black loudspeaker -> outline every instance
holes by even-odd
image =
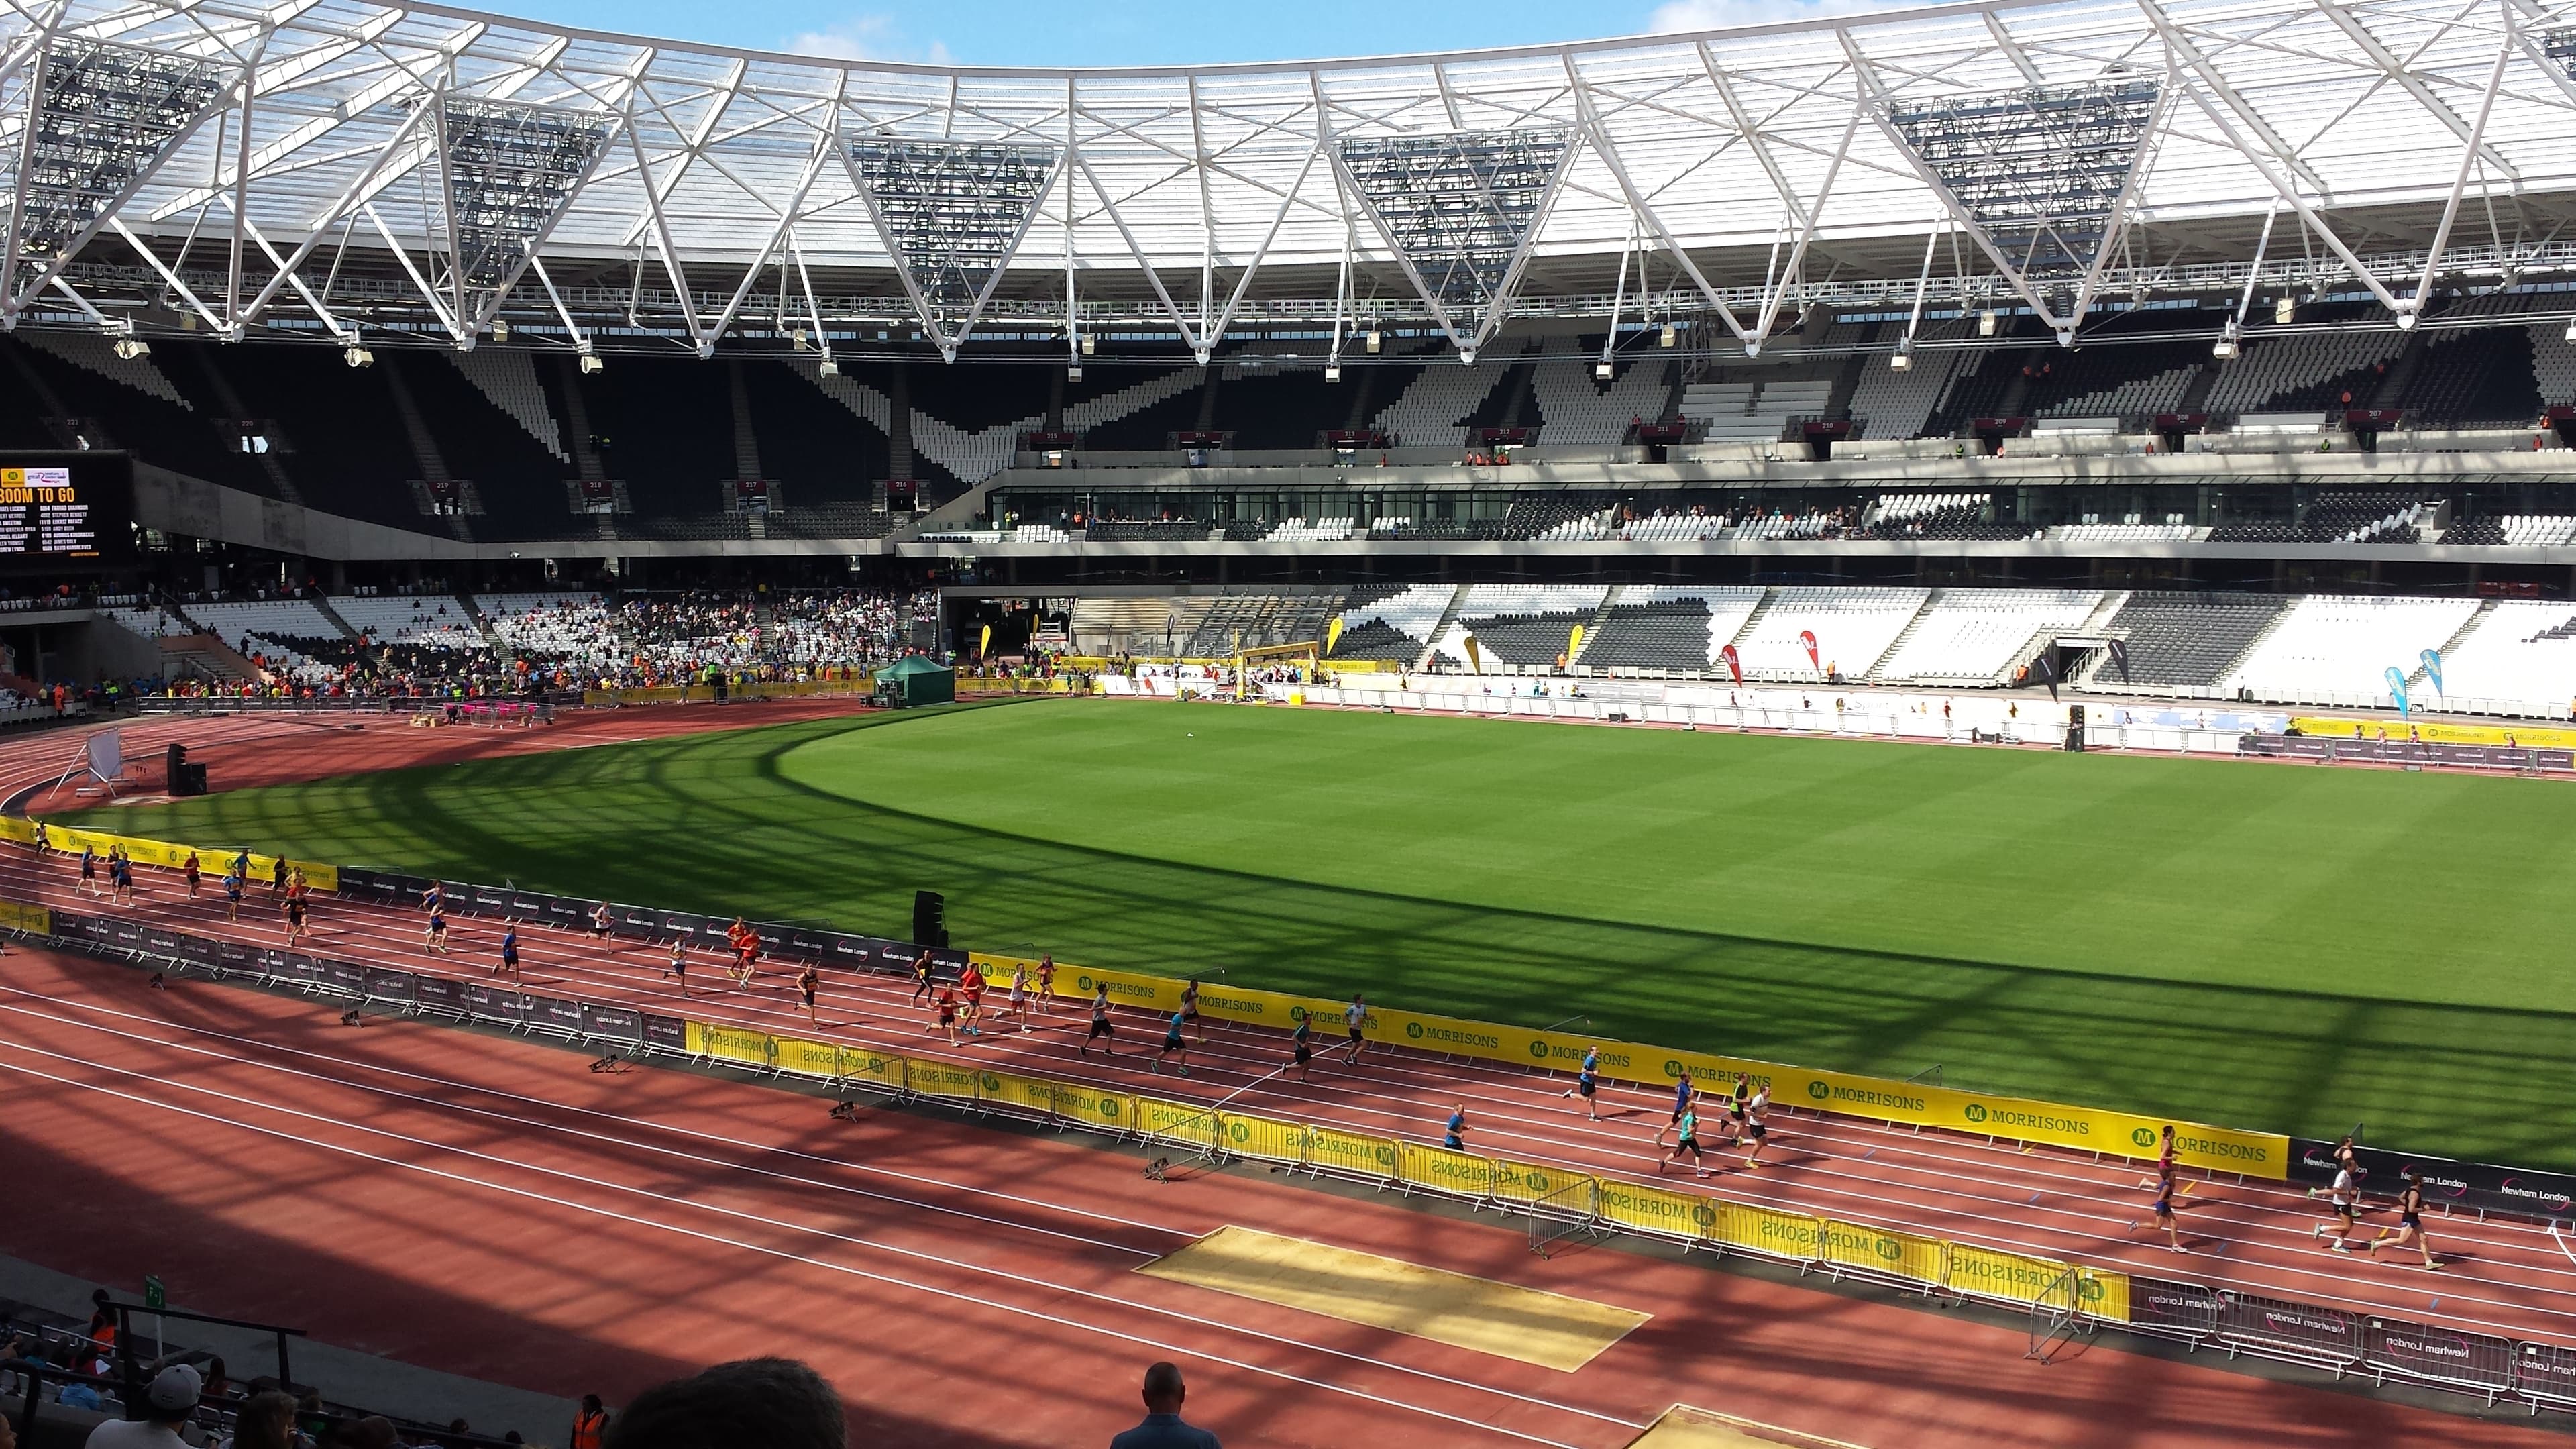
[[[2064,748],[2067,752],[2083,752],[2085,748],[2085,708],[2082,704],[2069,705],[2068,722]]]
[[[205,775],[206,767],[201,764],[192,764],[188,761],[186,745],[173,743],[166,750],[166,792],[173,797],[194,796],[206,794]]]
[[[937,892],[921,890],[916,892],[913,916],[912,943],[918,946],[944,948],[948,943],[944,925],[944,898]]]

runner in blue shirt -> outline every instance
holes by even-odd
[[[1598,1046],[1588,1046],[1583,1060],[1576,1086],[1560,1095],[1570,1099],[1579,1093],[1585,1099],[1588,1119],[1598,1121],[1596,1093],[1598,1054]]]
[[[1188,1047],[1183,1033],[1186,1016],[1184,1012],[1176,1011],[1170,1019],[1161,1050],[1152,1064],[1152,1070],[1158,1072],[1163,1059],[1176,1052],[1180,1053],[1181,1061],[1177,1069],[1178,1074],[1185,1076],[1190,1075],[1187,1063]]]
[[[507,920],[500,948],[500,965],[495,968],[494,975],[505,971],[516,981],[523,984],[524,979],[520,971],[519,939],[516,929],[517,921],[514,917]]]
[[[1462,1102],[1454,1107],[1446,1125],[1444,1147],[1450,1150],[1463,1150],[1463,1135],[1466,1130],[1466,1116]]]
[[[1666,1126],[1658,1129],[1654,1137],[1655,1144],[1662,1147],[1666,1133],[1681,1124],[1685,1113],[1690,1110],[1695,1094],[1695,1085],[1686,1067],[1680,1070],[1675,1084],[1673,1111]]]

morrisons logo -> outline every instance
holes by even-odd
[[[1490,1034],[1415,1022],[1406,1023],[1407,1039],[1493,1051],[1500,1050],[1499,1038]]]

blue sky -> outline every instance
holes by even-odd
[[[771,0],[726,5],[699,0],[464,0],[469,4],[535,20],[669,38],[818,54],[942,63],[1048,67],[1218,63],[1342,56],[1557,41],[1774,20],[1863,7],[1869,0],[1519,0],[1307,0],[1251,4],[1223,0]]]

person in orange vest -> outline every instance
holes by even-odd
[[[601,1449],[611,1417],[597,1394],[585,1394],[570,1434],[569,1449]]]

